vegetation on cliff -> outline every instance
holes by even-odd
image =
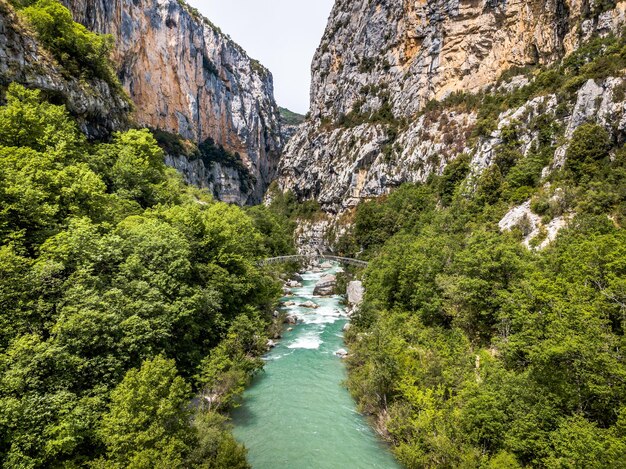
[[[256,260],[290,245],[286,221],[261,206],[248,216],[242,209],[216,202],[203,191],[186,186],[174,170],[165,168],[162,151],[148,130],[133,130],[115,134],[109,143],[88,143],[64,108],[42,101],[40,93],[11,84],[6,105],[0,108],[0,389],[0,460],[4,467],[246,467],[244,450],[229,435],[224,417],[217,412],[231,407],[249,376],[261,367],[257,357],[265,345],[265,330],[281,285],[254,265]]]
[[[70,77],[81,76],[85,78],[96,78],[104,80],[114,87],[120,87],[115,71],[110,61],[113,45],[113,38],[108,35],[100,35],[90,31],[82,25],[73,21],[71,12],[57,0],[10,0],[35,31],[39,40],[52,54]]]
[[[347,336],[351,349],[349,386],[364,413],[372,414],[393,445],[397,457],[406,467],[549,467],[623,467],[626,460],[626,365],[624,358],[626,251],[626,149],[620,141],[597,124],[583,124],[570,138],[566,165],[542,181],[541,170],[554,155],[556,134],[553,121],[543,119],[537,144],[526,157],[519,153],[514,127],[508,131],[492,165],[477,176],[466,157],[460,157],[441,174],[420,185],[404,185],[386,198],[361,204],[356,211],[353,230],[339,243],[344,255],[363,255],[371,260],[366,276],[367,298]],[[498,224],[513,205],[530,197],[532,210],[547,224],[556,217],[570,218],[569,226],[544,250],[527,249],[520,243],[528,234],[530,220],[522,218],[512,231],[502,232]]]

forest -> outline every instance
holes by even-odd
[[[348,385],[362,410],[390,442],[399,461],[407,467],[564,468],[626,468],[626,365],[624,356],[626,317],[626,236],[623,226],[626,216],[626,149],[595,124],[583,124],[572,136],[565,165],[541,182],[542,155],[554,153],[553,123],[544,119],[542,135],[546,135],[526,157],[520,153],[513,128],[498,151],[495,164],[478,175],[471,171],[468,158],[462,157],[449,164],[441,176],[432,176],[425,184],[407,184],[383,198],[361,204],[353,216],[353,228],[339,243],[343,255],[360,255],[372,262],[364,276],[367,298],[346,338],[351,348]],[[526,247],[521,243],[532,229],[526,216],[511,230],[500,230],[499,223],[521,192],[532,196],[531,208],[546,224],[557,216],[570,216],[568,225],[544,250],[537,247],[549,236],[545,229]]]
[[[214,201],[207,192],[187,186],[174,170],[165,168],[162,152],[149,130],[132,130],[115,134],[109,143],[88,142],[64,107],[47,103],[38,91],[10,85],[5,106],[0,107],[0,391],[0,459],[4,467],[205,467],[210,468],[247,467],[244,449],[231,438],[223,411],[234,405],[250,376],[262,366],[258,356],[265,351],[267,326],[281,289],[274,277],[256,267],[255,261],[291,246],[290,229],[284,217],[263,207],[246,210]]]

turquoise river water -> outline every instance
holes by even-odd
[[[283,299],[300,304],[310,299],[321,306],[315,310],[293,306],[286,308],[290,314],[296,314],[302,321],[291,331],[286,331],[277,347],[266,356],[265,370],[259,374],[245,394],[244,404],[233,413],[234,432],[237,439],[246,445],[250,463],[254,469],[389,469],[398,467],[388,449],[377,437],[364,418],[356,411],[354,402],[343,384],[347,374],[342,361],[334,353],[343,346],[342,330],[347,321],[339,297],[319,298],[313,296],[313,287],[324,273],[305,273],[302,288],[293,289],[295,296]]]

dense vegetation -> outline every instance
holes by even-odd
[[[280,113],[281,119],[285,124],[290,125],[294,125],[294,126],[302,124],[306,120],[305,116],[294,112],[282,107],[279,107],[279,111]]]
[[[148,130],[132,130],[114,135],[109,143],[88,143],[64,108],[41,100],[40,93],[11,84],[0,117],[0,463],[5,467],[198,467],[217,468],[246,467],[244,450],[230,437],[224,417],[219,412],[233,405],[251,374],[261,366],[257,357],[265,349],[265,330],[281,286],[254,265],[256,259],[290,249],[288,225],[278,214],[262,207],[249,211],[213,201],[207,193],[185,186],[176,172],[164,166],[162,151]]]
[[[70,11],[56,0],[10,0],[36,32],[38,39],[52,54],[68,75],[73,77],[96,78],[102,79],[115,87],[119,87],[119,82],[109,59],[113,45],[113,38],[108,35],[100,35],[92,32],[79,23],[74,22]]]
[[[362,255],[372,260],[366,275],[367,298],[347,337],[351,347],[349,386],[364,412],[371,414],[392,443],[398,459],[408,467],[468,467],[511,468],[519,467],[580,468],[626,467],[626,365],[624,356],[626,312],[626,150],[615,143],[604,129],[594,124],[584,124],[575,133],[569,145],[567,165],[541,181],[541,169],[554,152],[552,122],[543,122],[536,146],[524,157],[512,129],[506,133],[494,164],[477,177],[470,169],[469,159],[461,156],[440,175],[421,185],[405,185],[384,199],[363,203],[356,211],[353,231],[339,243],[344,255]],[[530,231],[523,219],[511,232],[501,232],[497,224],[514,202],[532,197],[532,208],[546,223],[558,216],[572,216],[568,226],[546,250],[527,249],[520,242]]]

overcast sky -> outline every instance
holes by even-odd
[[[307,112],[309,107],[310,67],[313,55],[321,40],[334,0],[187,0],[191,5],[196,7],[207,17],[244,48],[252,58],[259,60],[273,73],[276,99],[279,105],[303,114]]]

